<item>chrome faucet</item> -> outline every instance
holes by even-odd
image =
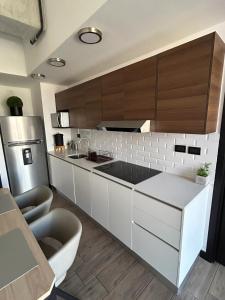
[[[87,148],[89,148],[90,143],[88,138],[86,137],[80,137],[80,134],[77,134],[77,139],[78,140],[74,141],[75,146],[75,150],[77,154],[79,151],[79,145],[80,145],[82,141],[86,141],[87,143]]]

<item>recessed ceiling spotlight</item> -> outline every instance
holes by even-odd
[[[87,27],[80,29],[78,33],[79,40],[84,43],[89,44],[94,44],[99,43],[102,39],[102,32],[98,29],[94,27]]]
[[[40,79],[38,80],[42,79],[45,79],[46,76],[44,74],[38,73],[34,73],[30,75],[32,76],[31,77],[34,79]]]
[[[47,62],[48,62],[49,65],[56,67],[64,67],[66,65],[66,61],[63,59],[59,57],[54,57],[56,58],[49,58]]]

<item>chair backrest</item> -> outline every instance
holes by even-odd
[[[30,223],[47,213],[48,213],[49,210],[52,202],[53,196],[53,194],[50,188],[46,186],[38,186],[22,194],[15,197],[16,202],[20,209],[23,209],[28,207],[29,209],[24,213],[23,214],[27,222]]]
[[[42,185],[40,186],[38,186],[32,189],[31,191],[33,198],[37,205],[44,202],[48,199],[52,199],[53,198],[53,194],[51,189],[49,187]]]
[[[82,226],[80,221],[74,214],[67,210],[60,208],[58,208],[51,211],[46,215],[40,218],[34,222],[29,225],[34,234],[38,239],[45,237],[51,237],[61,242],[62,246],[53,256],[49,258],[49,262],[56,276],[56,286],[66,273],[72,264],[76,256],[77,251],[82,231]]]

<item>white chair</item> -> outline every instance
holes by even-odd
[[[68,270],[74,262],[79,244],[80,239],[82,231],[82,226],[80,220],[71,212],[61,208],[58,208],[51,211],[46,215],[38,219],[30,224],[29,226],[38,241],[45,255],[48,259],[50,265],[55,274],[55,285],[56,287],[63,281],[66,276]],[[61,290],[56,288],[53,290],[54,296],[59,294],[61,298],[66,299],[76,299]],[[48,240],[49,238],[57,241],[55,249],[54,248]],[[54,299],[51,295],[49,299]]]
[[[34,188],[19,195],[14,197],[16,201],[16,202],[28,224],[32,222],[38,218],[48,213],[52,202],[53,196],[53,194],[50,188],[46,186],[38,186]]]

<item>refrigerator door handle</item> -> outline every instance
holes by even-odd
[[[40,144],[44,141],[39,139],[37,140],[30,140],[19,142],[9,142],[7,143],[8,147],[20,146],[27,145]]]

